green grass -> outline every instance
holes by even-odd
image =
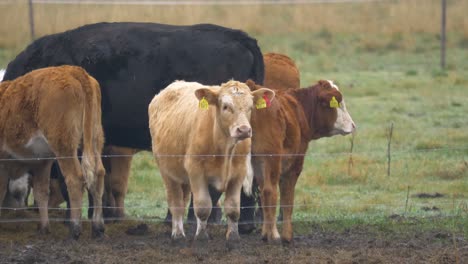
[[[449,37],[447,60],[448,69],[441,71],[439,66],[438,36],[425,33],[384,35],[366,34],[338,34],[324,30],[312,34],[297,33],[273,35],[256,35],[263,52],[278,52],[287,54],[295,60],[300,68],[302,87],[308,86],[320,79],[333,79],[338,83],[345,97],[347,106],[358,128],[354,139],[353,164],[349,169],[350,136],[319,139],[311,143],[302,174],[296,188],[294,218],[297,222],[312,220],[331,228],[363,223],[381,226],[397,224],[390,216],[396,215],[409,219],[417,218],[422,227],[452,226],[466,234],[468,230],[466,218],[468,213],[468,104],[468,52],[465,37],[454,32]],[[132,165],[132,171],[126,203],[128,214],[137,217],[164,217],[166,212],[165,189],[150,153],[138,153]],[[387,177],[387,140],[388,132],[391,122],[394,126],[391,149],[391,175]],[[417,198],[417,193],[442,193],[442,198]],[[0,50],[0,64],[5,66],[9,51]],[[430,221],[443,218],[447,220]]]

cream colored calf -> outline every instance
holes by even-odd
[[[177,81],[170,85],[154,97],[149,107],[149,123],[152,140],[153,152],[166,186],[167,196],[169,207],[172,214],[172,238],[177,239],[185,237],[183,226],[183,218],[185,210],[191,191],[193,192],[195,214],[197,218],[197,228],[195,239],[207,237],[206,227],[212,206],[207,186],[211,185],[221,192],[225,192],[224,209],[228,222],[228,227],[226,237],[228,241],[237,241],[239,237],[238,230],[238,223],[240,208],[240,194],[244,179],[250,171],[251,175],[250,152],[252,131],[250,123],[251,111],[255,111],[256,105],[260,108],[265,108],[274,97],[274,92],[265,88],[253,92],[243,83],[235,81],[230,81],[219,86],[206,86],[193,82]]]

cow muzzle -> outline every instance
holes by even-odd
[[[240,140],[241,140],[252,137],[252,129],[250,126],[244,125],[238,126],[240,127],[235,128],[234,132],[232,135],[233,138],[239,141]]]

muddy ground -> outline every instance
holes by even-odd
[[[258,232],[248,235],[242,235],[238,248],[228,250],[225,245],[224,234],[226,227],[222,225],[208,226],[212,238],[203,246],[195,246],[189,241],[184,245],[175,245],[171,243],[169,226],[157,221],[148,221],[136,229],[143,222],[133,221],[124,221],[120,223],[106,225],[106,236],[101,239],[90,239],[90,226],[88,222],[83,223],[83,233],[78,241],[67,239],[67,229],[62,222],[51,222],[51,234],[43,236],[36,233],[36,223],[27,222],[19,223],[0,223],[0,263],[169,263],[342,263],[468,263],[468,241],[464,235],[435,230],[425,231],[418,231],[417,224],[408,231],[405,227],[398,231],[381,230],[377,228],[360,226],[352,229],[345,229],[339,232],[327,230],[316,223],[310,222],[295,223],[295,233],[294,243],[287,245],[266,243],[261,240]],[[188,236],[193,236],[189,230]]]

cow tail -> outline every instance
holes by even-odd
[[[100,107],[96,107],[98,102],[97,101],[96,93],[93,86],[92,81],[87,74],[83,74],[83,77],[81,81],[83,88],[85,92],[85,103],[83,119],[83,130],[82,159],[81,164],[84,177],[88,188],[95,184],[96,180],[96,160],[101,157],[96,157],[96,154],[100,156],[100,153],[96,153],[95,149],[95,145],[96,141],[95,139],[97,132],[94,126],[95,126],[97,121],[96,118],[97,115],[101,115],[100,111]]]

